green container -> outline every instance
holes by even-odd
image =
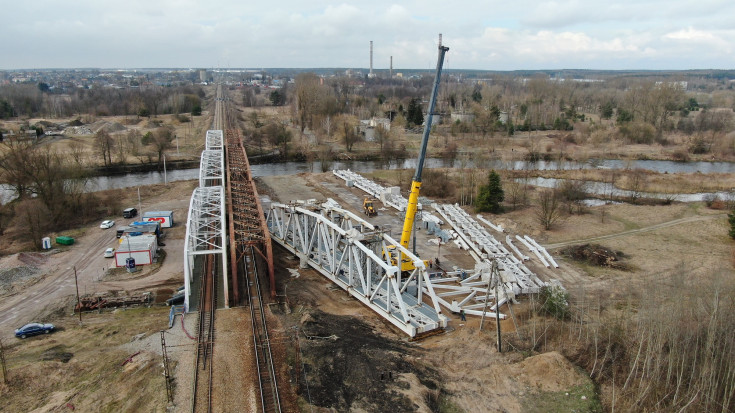
[[[74,244],[75,239],[71,237],[65,236],[60,236],[55,238],[55,240],[57,244],[64,245],[70,245]]]

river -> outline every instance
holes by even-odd
[[[452,160],[430,158],[425,161],[425,168],[469,168],[480,167],[501,170],[548,170],[591,169],[595,168],[608,169],[641,169],[664,173],[735,173],[735,162],[682,162],[651,160],[638,160],[628,161],[605,159],[594,159],[587,162],[555,161],[540,161],[536,162],[518,161],[487,160],[478,165],[474,162],[460,159]],[[199,168],[171,170],[165,174],[157,171],[126,174],[122,175],[90,177],[86,187],[89,192],[111,189],[133,188],[139,186],[162,183],[166,180],[171,181],[198,179]],[[322,172],[322,165],[320,161],[308,162],[288,162],[250,165],[254,176],[290,175],[305,172]],[[350,169],[357,172],[371,172],[378,169],[416,169],[416,159],[385,161],[332,161],[327,169]],[[6,185],[0,185],[0,203],[4,204],[15,197],[12,188]],[[676,199],[682,200],[691,198],[690,194],[683,194]],[[606,189],[600,189],[602,194],[611,193]]]

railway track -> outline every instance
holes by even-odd
[[[213,354],[213,350],[215,335],[215,324],[216,298],[217,260],[209,254],[206,259],[205,269],[200,281],[200,302],[198,312],[199,318],[197,340],[197,351],[193,384],[192,413],[201,412],[212,412]]]
[[[253,334],[253,342],[258,375],[262,412],[273,413],[281,412],[281,404],[273,359],[267,325],[266,313],[262,298],[257,264],[253,247],[248,247],[242,261],[246,281]]]

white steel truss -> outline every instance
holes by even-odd
[[[222,130],[208,130],[206,133],[206,145],[205,150],[223,150],[224,142],[224,135]]]
[[[303,265],[309,265],[411,337],[434,329],[446,327],[447,319],[442,313],[423,261],[390,237],[349,211],[325,204],[320,206],[272,203],[267,215],[267,224],[273,239],[300,258]],[[394,246],[415,263],[415,270],[403,278],[398,267],[392,264],[389,256],[384,256],[382,252],[389,250],[387,246]],[[428,301],[431,305],[424,303],[424,294]]]
[[[200,164],[199,181],[199,186],[203,187],[219,185],[223,185],[224,181],[225,166],[224,163],[224,153],[222,149],[208,150],[202,151]]]
[[[215,186],[211,187],[198,187],[193,192],[190,202],[184,250],[185,302],[185,311],[189,311],[189,301],[193,276],[194,259],[197,255],[220,254],[222,261],[222,270],[224,285],[224,302],[228,304],[228,287],[226,245],[225,191],[223,186]]]

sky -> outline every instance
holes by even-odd
[[[369,68],[369,41],[374,41],[374,69],[388,69],[392,55],[394,69],[432,69],[436,66],[438,34],[443,33],[443,44],[449,47],[444,68],[492,70],[582,69],[632,70],[735,69],[735,1],[731,0],[578,0],[536,1],[520,0],[388,1],[336,2],[316,0],[251,1],[243,0],[64,0],[0,0],[3,18],[0,22],[0,70],[39,68],[326,68]]]

